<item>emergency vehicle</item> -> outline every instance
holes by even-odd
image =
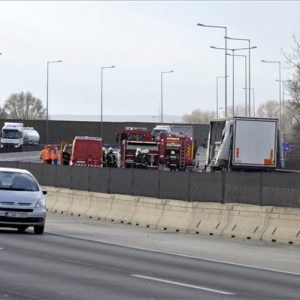
[[[125,128],[121,133],[121,143],[123,140],[134,141],[152,141],[152,136],[151,131],[144,127],[125,127]]]
[[[121,146],[120,144],[121,152],[120,167],[129,168],[135,166],[135,158],[136,152],[138,148],[142,151],[146,149],[149,150],[150,160],[150,164],[147,168],[157,169],[158,165],[159,143],[157,142],[153,142],[152,139],[151,131],[147,130],[147,128],[141,127],[126,127],[121,133]]]
[[[73,142],[72,147],[70,165],[74,166],[91,167],[101,167],[103,158],[102,145],[102,139],[99,137],[76,136]]]
[[[196,146],[196,142],[194,138],[183,135],[170,134],[160,139],[159,156],[159,162],[163,167],[168,165],[169,157],[173,150],[178,157],[179,167],[180,170],[192,169],[195,165]]]

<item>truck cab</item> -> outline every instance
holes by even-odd
[[[13,150],[22,150],[24,141],[23,140],[23,123],[17,123],[5,122],[3,127],[2,130],[1,144],[0,146],[1,148],[5,148]]]

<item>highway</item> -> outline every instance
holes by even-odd
[[[0,299],[268,299],[277,300],[299,299],[300,289],[300,260],[299,247],[251,241],[246,241],[161,232],[156,230],[135,227],[122,224],[114,224],[67,216],[48,214],[46,230],[44,236],[35,236],[30,229],[24,234],[19,234],[12,230],[0,229]]]

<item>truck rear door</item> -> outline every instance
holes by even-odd
[[[235,129],[234,129],[232,161],[233,166],[266,167],[276,167],[276,152],[277,134],[276,136],[277,128],[277,120],[273,119],[269,120],[263,119],[237,119],[235,121]]]

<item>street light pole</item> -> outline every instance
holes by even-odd
[[[227,117],[227,76],[228,78],[227,69],[227,39],[225,38],[225,49],[224,47],[225,53],[225,73],[223,77],[225,78],[225,117]],[[217,28],[224,29],[225,31],[225,37],[228,37],[227,36],[227,27],[225,26],[223,26],[207,25],[200,23],[198,23],[197,26],[204,27],[213,28]]]
[[[251,88],[252,92],[252,109],[254,118],[256,116],[255,101],[255,94],[254,96],[255,89],[253,88]],[[245,89],[245,87],[242,89],[247,90],[250,88],[246,87]],[[249,103],[251,103],[251,99],[250,98]],[[251,117],[251,115],[248,116]]]
[[[161,72],[161,115],[160,120],[163,125],[163,74],[171,73],[175,72],[172,70],[170,71],[165,71]]]
[[[234,53],[235,55],[234,51],[243,50],[248,50],[248,48],[233,48],[235,49],[230,48],[228,49],[226,49],[232,51],[233,55],[232,53],[233,59],[233,73],[232,77],[233,85],[232,96],[233,96],[232,100],[233,104],[233,117],[234,115]],[[218,50],[223,50],[224,48],[212,46],[210,48]],[[250,48],[250,50],[255,49],[258,47],[254,46]]]
[[[217,76],[216,79],[216,117],[219,118],[219,101],[218,97],[219,99],[218,94],[218,83],[219,79],[224,78],[224,76]]]
[[[49,65],[52,64],[57,63],[61,63],[62,61],[63,60],[59,60],[55,61],[47,61],[47,76],[46,93],[46,127],[46,142],[48,145],[49,141]]]
[[[244,88],[245,92],[245,116],[247,116],[247,112],[248,108],[247,110],[248,104],[247,95],[248,91],[247,86],[247,56],[245,55],[235,55],[235,57],[243,57],[245,61],[245,90]],[[231,56],[231,54],[227,54],[230,56]]]
[[[101,117],[100,134],[101,138],[103,138],[102,133],[103,135],[103,71],[104,69],[108,69],[115,68],[115,66],[101,66]]]
[[[280,123],[281,125],[282,113],[282,109],[281,105],[282,107],[281,92],[281,81],[282,83],[281,76],[281,62],[279,61],[273,61],[265,60],[261,60],[261,62],[266,63],[278,64],[279,70],[279,117]]]
[[[249,65],[248,70],[249,74],[248,78],[249,84],[249,116],[251,116],[251,84],[251,47],[251,43],[250,39],[239,38],[235,38],[229,37],[226,36],[226,39],[241,41],[245,41],[248,42],[248,47],[249,51],[248,55],[249,63],[248,63]]]

